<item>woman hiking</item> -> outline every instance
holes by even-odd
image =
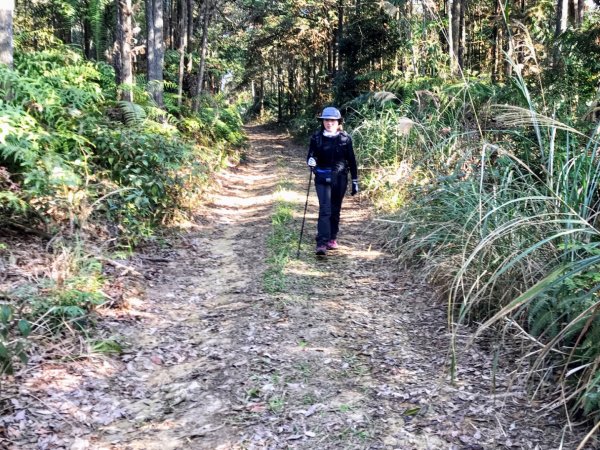
[[[351,195],[358,193],[358,177],[356,160],[350,136],[342,130],[341,124],[342,118],[339,110],[334,107],[325,107],[319,117],[321,121],[321,129],[311,136],[307,159],[307,163],[315,175],[315,186],[319,202],[319,212],[316,241],[316,255],[326,255],[328,250],[338,249],[337,236],[339,230],[340,214],[342,203],[348,184],[348,172],[350,172],[352,179]]]

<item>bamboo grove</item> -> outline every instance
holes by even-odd
[[[388,248],[398,256],[399,265],[418,266],[449,303],[449,327],[457,336],[463,323],[478,324],[480,334],[491,328],[506,331],[526,347],[515,374],[531,380],[532,392],[551,396],[553,404],[597,425],[600,415],[600,281],[599,184],[600,17],[598,0],[203,0],[21,0],[0,2],[1,117],[0,146],[0,210],[14,224],[25,219],[75,229],[94,216],[108,217],[140,237],[193,203],[188,182],[203,180],[222,163],[227,148],[241,144],[241,114],[248,119],[279,122],[303,137],[316,127],[315,114],[324,106],[334,104],[341,108],[361,163],[361,181],[379,208],[381,229]],[[453,353],[452,367],[461,363]]]

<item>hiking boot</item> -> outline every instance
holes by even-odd
[[[330,250],[336,249],[338,248],[338,244],[336,240],[335,239],[331,239],[326,245],[327,249]]]
[[[321,246],[317,246],[316,251],[316,255],[326,255],[327,253],[327,246],[323,245],[319,245]]]

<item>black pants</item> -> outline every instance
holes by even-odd
[[[318,246],[326,245],[328,241],[336,239],[339,229],[340,215],[342,202],[346,192],[348,179],[346,171],[333,175],[331,183],[325,183],[316,178],[315,182],[315,186],[319,202],[319,212],[316,241]]]

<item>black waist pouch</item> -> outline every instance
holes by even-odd
[[[334,180],[336,173],[331,169],[321,168],[317,167],[314,171],[315,177],[315,182],[319,184],[332,184]]]

